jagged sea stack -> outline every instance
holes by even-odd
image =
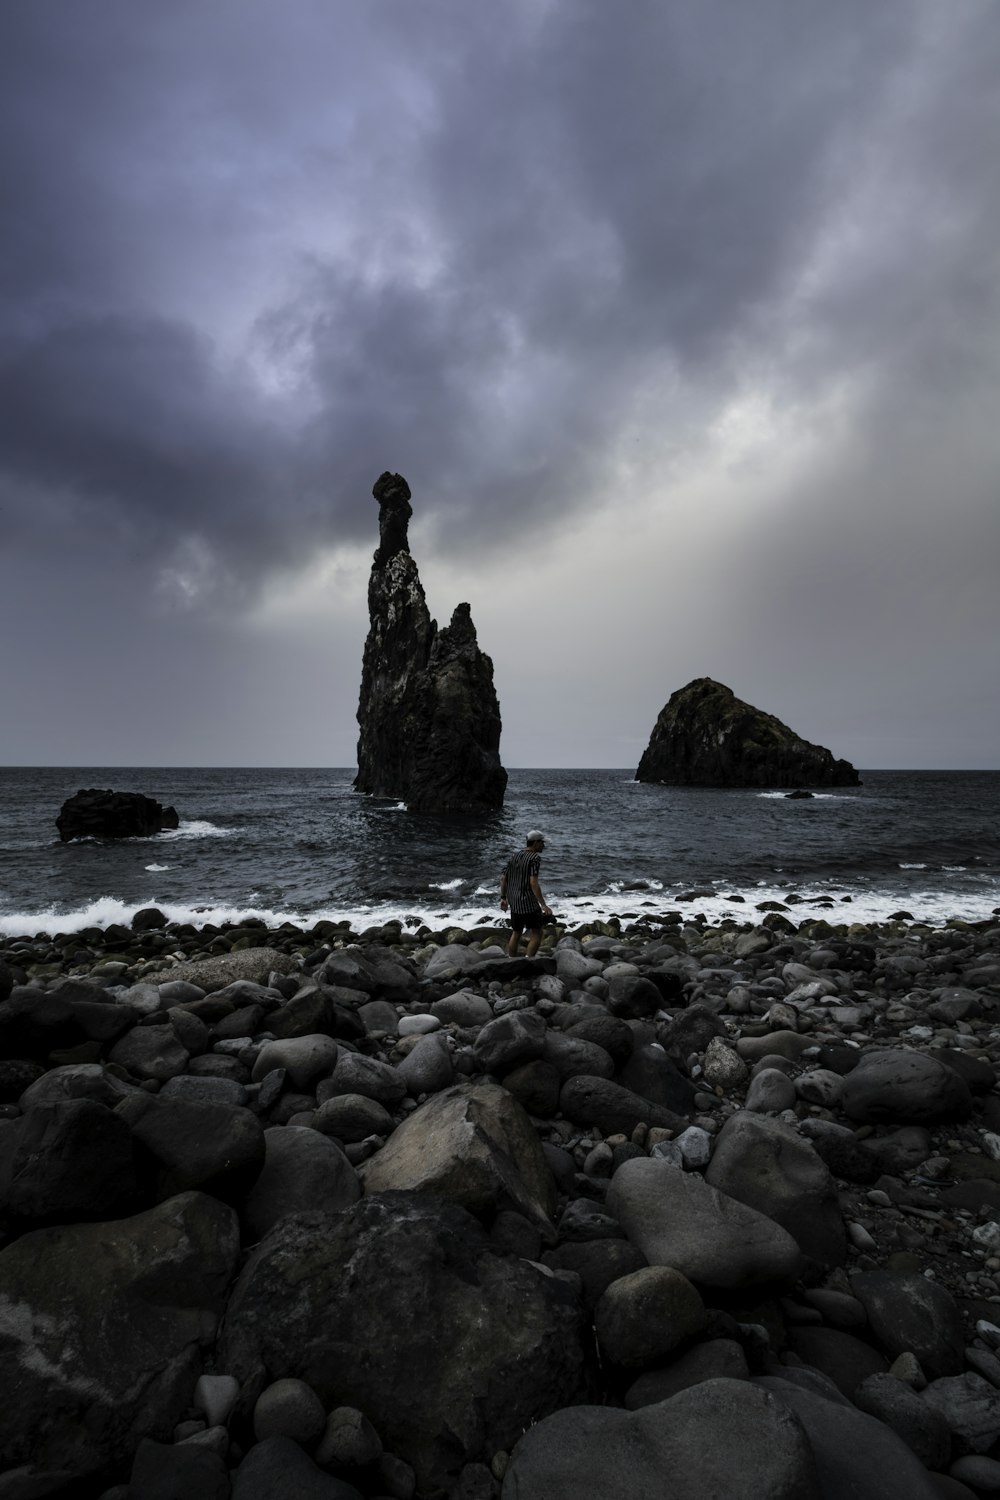
[[[709,678],[699,678],[673,693],[659,716],[637,770],[636,781],[714,787],[815,787],[861,785],[859,774],[847,760],[835,759],[830,751],[802,739],[778,719],[738,699],[729,688]]]
[[[412,513],[409,488],[402,476],[386,472],[377,481],[372,492],[379,505],[380,544],[375,553],[369,583],[370,626],[364,652],[359,710],[358,774],[353,786],[361,792],[404,800],[411,811],[474,814],[501,808],[508,778],[499,758],[501,722],[491,659],[480,650],[468,603],[458,604],[449,626],[440,630],[429,615],[416,564],[408,551],[407,528]]]

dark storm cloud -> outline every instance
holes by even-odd
[[[407,473],[419,502],[464,521],[441,544],[459,547],[504,514],[558,517],[606,492],[616,431],[649,400],[666,430],[723,397],[766,330],[856,154],[867,149],[889,86],[920,45],[922,7],[898,4],[738,3],[471,7],[457,4],[355,6],[178,3],[156,11],[110,0],[69,7],[42,1],[4,9],[0,83],[4,241],[1,266],[0,449],[8,536],[44,550],[58,514],[62,538],[162,560],[172,545],[196,533],[247,581],[324,543],[372,536],[371,482],[385,465]],[[975,100],[989,81],[984,67],[945,143],[923,124],[939,172],[949,171],[978,125]],[[867,329],[865,285],[847,296],[834,321]],[[824,355],[837,367],[852,353],[830,342]],[[685,399],[658,398],[657,389],[680,383]]]

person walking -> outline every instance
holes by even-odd
[[[528,831],[525,848],[511,857],[500,876],[500,908],[506,912],[509,908],[512,931],[507,947],[508,956],[517,957],[521,935],[527,928],[528,934],[527,958],[534,957],[540,945],[544,920],[552,914],[542,893],[539,881],[540,861],[545,839],[542,831]]]

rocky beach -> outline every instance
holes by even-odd
[[[741,923],[672,910],[549,932],[538,960],[506,958],[501,928],[373,928],[174,924],[150,907],[126,925],[6,938],[0,953],[0,1270],[3,1389],[0,1496],[170,1497],[568,1500],[580,1496],[956,1500],[1000,1492],[1000,920],[842,925],[769,911]]]

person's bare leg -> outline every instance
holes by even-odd
[[[530,929],[528,944],[526,951],[526,956],[530,958],[534,957],[538,950],[541,941],[542,933],[540,928]]]
[[[512,931],[506,949],[508,956],[513,957],[517,956],[520,940],[520,935],[517,931]]]

